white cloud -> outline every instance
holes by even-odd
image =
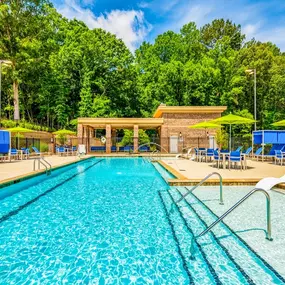
[[[119,38],[123,40],[128,48],[133,52],[136,48],[144,39],[147,34],[151,29],[151,25],[146,21],[144,17],[144,13],[140,10],[113,10],[108,13],[100,14],[97,18],[94,14],[90,9],[83,8],[78,5],[74,0],[65,0],[65,4],[58,8],[59,12],[64,16],[70,19],[75,18],[84,22],[85,22],[88,27],[92,29],[95,28],[101,28],[109,32],[115,34]]]
[[[279,47],[281,51],[285,51],[285,27],[283,26],[284,27],[279,27],[267,30],[265,30],[259,29],[261,30],[257,32],[255,36],[256,40],[258,40],[264,42],[271,42]]]

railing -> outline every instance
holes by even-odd
[[[257,192],[261,192],[265,195],[267,203],[266,204],[266,214],[267,226],[266,237],[269,241],[273,241],[271,234],[271,206],[270,197],[269,193],[265,190],[261,188],[255,188],[252,190],[227,211],[220,217],[196,237],[192,237],[191,242],[191,246],[190,250],[191,252],[191,256],[193,255],[194,251],[194,242],[199,238],[206,234],[216,225],[220,222],[228,215],[246,200],[255,193]]]
[[[161,154],[162,156],[161,152],[160,152],[157,150],[156,150],[152,152],[150,156],[150,160],[153,161],[161,160]],[[157,159],[154,158],[157,157]]]
[[[182,195],[182,197],[180,198],[175,202],[176,204],[182,201],[185,197],[191,193],[197,188],[202,185],[205,181],[209,179],[211,176],[216,175],[219,177],[220,191],[220,198],[219,196],[220,203],[221,205],[225,204],[223,202],[223,189],[222,176],[217,172],[212,172],[203,179],[196,185],[193,188],[189,189],[185,187],[188,191],[186,194]]]
[[[34,158],[33,165],[33,171],[37,170],[36,169],[36,161],[38,161],[38,170],[40,170],[40,165],[42,164],[45,168],[46,169],[46,173],[47,175],[51,174],[51,171],[52,167],[50,163],[43,158],[45,157],[36,157],[38,158]]]

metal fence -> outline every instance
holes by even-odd
[[[56,139],[46,138],[25,138],[11,137],[11,148],[15,148],[19,149],[24,148],[30,148],[34,146],[42,152],[54,152],[57,146],[64,146],[68,147],[72,146],[76,146],[79,144],[83,144],[87,146],[89,152],[92,146],[104,147],[106,146],[106,142],[100,138],[85,138],[87,137],[79,138]],[[205,137],[184,137],[180,139],[178,137],[176,142],[173,142],[171,137],[162,137],[154,136],[149,138],[150,146],[150,151],[158,150],[162,152],[164,148],[170,153],[175,144],[177,148],[177,152],[181,152],[185,148],[189,147],[196,148],[194,147],[200,148],[204,147],[209,149],[209,138]],[[137,140],[139,146],[144,142],[137,138],[130,138],[127,144],[123,144],[123,137],[111,137],[111,146],[116,147],[119,151],[120,147],[127,146],[134,147],[134,141]],[[239,146],[243,146],[243,150],[252,145],[251,138],[234,137],[232,140],[232,150]],[[163,145],[163,149],[158,146]]]

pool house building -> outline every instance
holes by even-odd
[[[208,147],[214,144],[214,138],[215,130],[195,129],[190,129],[189,126],[202,122],[212,120],[220,117],[222,113],[228,108],[225,106],[168,106],[161,104],[156,110],[152,118],[79,118],[77,131],[78,139],[78,143],[85,144],[88,152],[99,151],[109,153],[121,150],[117,143],[117,131],[124,129],[128,129],[133,130],[133,145],[130,147],[136,152],[139,147],[139,129],[148,130],[155,130],[156,136],[155,142],[161,145],[161,152],[178,153],[184,148],[189,146]],[[103,140],[96,137],[96,130],[104,130]]]

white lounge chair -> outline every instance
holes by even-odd
[[[78,150],[77,151],[78,155],[85,155],[86,153],[86,146],[82,144],[81,144],[79,145],[78,146]]]
[[[264,178],[259,181],[255,186],[256,188],[260,188],[267,191],[271,189],[275,186],[282,183],[285,183],[285,175],[279,178],[271,177]]]
[[[187,151],[187,153],[183,153],[183,151],[182,149],[182,153],[180,153],[176,155],[176,159],[180,157],[182,158],[189,159],[191,154],[192,148],[189,148]]]

